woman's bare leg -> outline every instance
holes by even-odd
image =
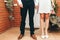
[[[47,14],[45,14],[45,35],[48,35],[48,31],[49,23],[49,13]]]
[[[40,26],[42,35],[44,35],[44,13],[41,13],[40,16]]]

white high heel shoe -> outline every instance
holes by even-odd
[[[40,35],[42,36],[40,37],[44,39],[46,37],[44,35]]]
[[[45,38],[48,38],[50,36],[46,35],[45,34]]]

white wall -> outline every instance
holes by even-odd
[[[40,16],[35,9],[34,20],[34,27],[36,28],[40,28]],[[26,28],[29,28],[29,16],[27,11],[26,23]]]

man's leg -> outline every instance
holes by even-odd
[[[29,5],[29,21],[30,29],[30,33],[31,35],[34,34],[34,23],[33,19],[34,15],[34,5],[32,3],[30,7]]]
[[[37,39],[34,33],[34,20],[33,22],[34,14],[34,3],[32,3],[30,4],[28,10],[29,8],[29,20],[30,30],[30,34],[33,39],[37,40]]]
[[[25,28],[25,23],[27,12],[27,7],[25,5],[22,9],[21,7],[21,18],[22,16],[21,21],[20,30],[21,34],[19,35],[18,40],[22,38],[24,36]]]
[[[24,6],[21,10],[21,18],[22,16],[21,20],[22,18],[21,23],[20,30],[22,35],[24,35],[25,29],[25,23],[27,12],[27,8],[25,7]]]

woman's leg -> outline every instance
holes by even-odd
[[[45,14],[45,35],[48,35],[48,31],[49,23],[49,13],[47,14]]]
[[[44,36],[44,13],[41,13],[40,16],[40,24],[42,36]]]

